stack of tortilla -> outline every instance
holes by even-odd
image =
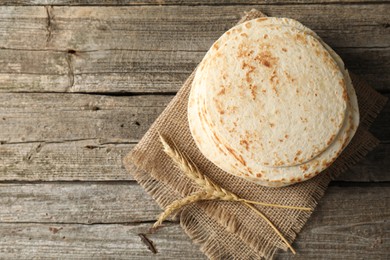
[[[312,31],[295,20],[284,18],[267,17],[249,21],[234,27],[222,35],[213,45],[207,53],[197,69],[190,93],[188,108],[188,119],[191,132],[197,146],[205,157],[226,172],[264,186],[275,187],[286,186],[312,178],[331,165],[350,141],[355,133],[359,122],[357,98],[348,73],[341,58]]]

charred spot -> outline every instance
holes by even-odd
[[[276,125],[274,123],[269,123],[270,127],[272,128]]]
[[[249,150],[249,144],[247,140],[240,140],[240,145],[244,146],[247,151]]]
[[[300,166],[300,169],[304,170],[302,171],[307,171],[308,169],[309,168],[305,165],[301,165],[303,166]]]
[[[254,99],[255,101],[257,94],[257,86],[255,85],[250,84],[249,88],[250,88],[253,101]]]
[[[219,49],[219,47],[218,43],[214,43],[213,48],[217,50]]]
[[[302,151],[300,150],[298,150],[296,154],[298,156],[302,154]]]
[[[252,24],[249,22],[245,24],[245,27],[249,29],[250,27],[251,29]]]
[[[287,133],[285,136],[285,139],[288,139],[289,135]]]
[[[282,50],[283,52],[287,52],[287,49],[286,48],[282,48]]]
[[[272,56],[271,52],[267,50],[268,51],[263,51],[258,54],[254,59],[256,61],[257,61],[264,66],[270,68],[275,66],[278,60],[279,59],[273,56]]]
[[[260,178],[261,176],[262,178],[262,174],[260,173],[256,173],[256,177]]]

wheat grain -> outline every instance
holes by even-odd
[[[160,216],[157,221],[153,226],[155,230],[170,214],[186,205],[203,200],[215,200],[236,201],[241,203],[249,208],[266,221],[275,232],[293,253],[293,254],[297,253],[295,251],[282,234],[270,220],[262,213],[251,204],[255,204],[265,206],[300,210],[311,211],[311,208],[303,207],[290,206],[253,201],[240,198],[235,194],[221,187],[215,183],[200,171],[194,163],[182,152],[178,148],[174,142],[170,145],[166,139],[159,133],[159,136],[163,146],[164,151],[173,161],[185,175],[199,185],[203,190],[179,200],[177,200],[170,204]]]

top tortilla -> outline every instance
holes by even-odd
[[[195,87],[202,79],[207,78],[207,74],[214,70],[207,68],[207,73],[204,71],[206,64],[204,62],[210,54],[218,52],[218,47],[227,43],[229,39],[228,35],[235,31],[241,34],[243,33],[243,28],[234,27],[230,32],[225,34],[214,44],[214,48],[210,49],[205,58],[200,65],[196,74],[190,96],[189,109],[189,119],[191,131],[198,146],[204,155],[222,169],[236,175],[267,186],[281,186],[289,184],[312,177],[329,165],[339,154],[356,130],[358,119],[357,100],[347,72],[343,69],[344,65],[339,57],[333,51],[332,55],[339,64],[336,64],[332,57],[326,55],[324,50],[320,49],[324,54],[325,63],[331,64],[331,69],[335,69],[334,74],[342,79],[347,78],[348,95],[352,96],[352,112],[348,118],[344,120],[344,117],[340,115],[343,128],[343,133],[337,133],[337,127],[335,127],[335,136],[332,141],[327,140],[327,145],[322,151],[318,152],[318,146],[316,150],[319,155],[315,160],[311,160],[315,155],[311,154],[308,161],[304,164],[304,159],[300,158],[302,165],[291,167],[277,164],[282,167],[272,169],[259,164],[246,154],[231,147],[229,143],[221,141],[215,133],[215,126],[215,121],[212,120],[207,123],[204,117],[203,122],[198,120],[200,115],[204,116],[206,115],[206,108],[211,108],[204,103],[199,106],[198,103],[202,96],[213,97],[210,93],[209,89],[212,85],[206,85],[208,88]],[[291,19],[271,18],[265,19],[257,19],[256,22],[268,23],[275,27],[278,24],[291,27],[299,28],[300,31],[311,34],[316,37],[316,35],[299,23]],[[305,35],[307,41],[317,47],[322,45]],[[293,28],[288,28],[287,32],[294,35],[301,35]],[[194,90],[203,90],[204,93],[206,88],[206,93],[197,97]],[[250,29],[254,27],[245,23],[240,26]],[[274,29],[269,30],[286,32],[285,28]],[[243,160],[249,163],[243,166],[237,163],[238,160],[242,165]],[[232,160],[232,151],[237,160]],[[345,102],[345,91],[341,95]],[[332,149],[324,152],[328,146]],[[345,81],[344,84],[339,84],[345,89]],[[212,98],[209,98],[209,102],[212,101],[216,101]],[[344,75],[340,77],[340,69]],[[332,93],[332,85],[328,91]],[[339,124],[338,130],[342,127]],[[215,141],[211,144],[209,141]],[[248,167],[251,166],[253,171]],[[344,108],[344,115],[346,111]]]

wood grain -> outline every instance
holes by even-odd
[[[0,205],[2,205],[0,212],[0,223],[25,223],[29,222],[50,223],[76,223],[80,224],[113,223],[128,223],[149,222],[154,221],[161,211],[156,203],[139,185],[134,182],[112,182],[108,183],[94,182],[66,182],[44,183],[16,183],[0,184]]]
[[[70,53],[66,51],[39,51],[2,49],[0,55],[0,92],[64,92],[125,93],[129,92],[134,93],[171,93],[177,91],[196,66],[202,59],[206,51],[152,51],[130,50],[104,50]],[[358,74],[369,82],[378,90],[387,91],[390,80],[390,48],[339,48],[338,51],[351,71]]]
[[[244,5],[232,6],[174,6],[72,7],[61,6],[51,7],[38,6],[24,7],[0,7],[0,30],[2,34],[0,42],[0,92],[7,92],[117,92],[175,92],[201,59],[209,47],[220,35],[234,24],[242,13],[253,8]],[[390,21],[386,4],[357,4],[346,7],[337,5],[267,5],[258,7],[270,15],[291,17],[299,20],[314,30],[339,53],[351,70],[367,79],[377,89],[387,91],[390,80],[389,48],[390,37],[388,31]],[[160,20],[155,17],[165,17]]]
[[[134,180],[132,176],[126,171],[122,165],[122,159],[134,146],[134,144],[118,143],[111,143],[103,144],[94,139],[89,140],[54,142],[40,142],[9,144],[0,145],[0,181],[73,181],[77,180],[88,181],[121,180]],[[390,181],[390,144],[383,143],[370,153],[355,166],[338,177],[337,180],[358,182],[383,181]]]
[[[40,93],[25,93],[13,94],[1,93],[0,98],[0,166],[0,180],[43,181],[51,181],[62,180],[66,181],[77,180],[93,181],[98,180],[132,180],[132,177],[122,168],[122,159],[134,146],[169,102],[173,96],[156,95],[120,96],[75,94]],[[347,173],[339,177],[340,180],[351,181],[389,181],[390,158],[390,128],[388,124],[390,112],[390,103],[372,126],[372,130],[382,141],[381,145]]]
[[[63,5],[76,6],[80,5],[85,6],[91,5],[108,6],[122,6],[130,5],[134,6],[141,5],[157,5],[161,6],[168,5],[187,5],[191,6],[198,5],[230,5],[243,4],[247,5],[272,4],[305,4],[320,3],[324,4],[353,3],[380,3],[383,1],[375,0],[269,0],[264,2],[256,0],[214,0],[210,1],[206,0],[198,0],[187,2],[180,0],[108,0],[110,1],[104,0],[34,0],[30,1],[26,0],[4,0],[5,4],[12,5]]]
[[[25,223],[11,224],[6,224],[2,223],[0,226],[2,235],[0,238],[0,257],[7,259],[53,258],[72,259],[88,259],[95,258],[104,259],[108,258],[123,259],[184,259],[206,259],[196,245],[192,244],[191,240],[186,236],[178,224],[170,224],[160,232],[149,236],[155,244],[158,251],[156,255],[149,251],[145,245],[141,243],[138,233],[144,232],[150,228],[150,224],[128,225],[115,224],[105,225],[98,224],[94,225],[44,224]]]
[[[3,235],[0,238],[0,255],[5,258],[45,257],[71,258],[76,257],[110,257],[121,258],[130,257],[148,259],[152,257],[168,259],[204,259],[196,245],[192,245],[176,223],[170,223],[151,237],[160,253],[154,257],[139,240],[137,233],[144,232],[150,227],[151,223],[143,224],[117,223],[105,224],[89,222],[89,225],[81,224],[68,224],[60,221],[68,221],[84,223],[91,219],[98,221],[121,220],[125,223],[129,218],[128,214],[137,214],[149,220],[156,213],[149,206],[145,207],[133,206],[136,199],[123,195],[128,188],[135,198],[145,193],[136,185],[118,184],[69,185],[61,184],[10,185],[8,184],[1,187],[2,194],[1,199],[13,204],[8,213],[11,216],[0,224]],[[323,257],[339,259],[384,259],[388,257],[390,238],[388,218],[389,218],[390,189],[388,185],[369,185],[359,187],[347,187],[331,186],[294,244],[299,253],[298,258],[315,259]],[[291,258],[291,253],[280,253],[280,259]],[[74,199],[61,198],[60,194],[73,197]],[[2,217],[7,209],[1,206]],[[21,223],[7,223],[12,221],[21,221]],[[22,220],[26,220],[31,223],[23,223]],[[29,212],[38,211],[35,215]],[[52,218],[47,218],[45,212]],[[113,201],[117,196],[118,202]]]

